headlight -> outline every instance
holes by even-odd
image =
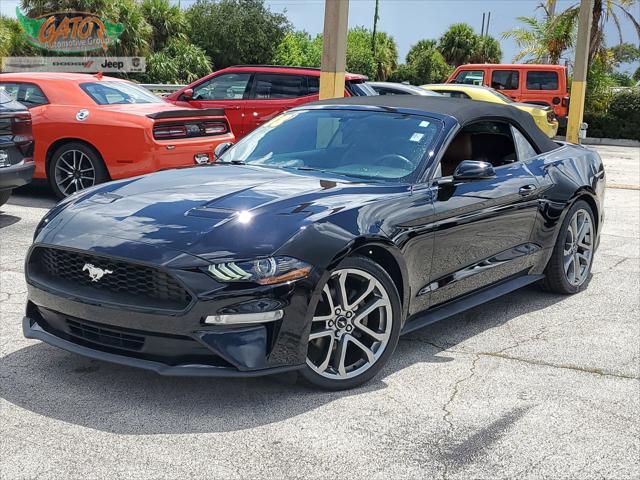
[[[278,256],[248,261],[227,262],[210,265],[207,270],[215,279],[221,282],[255,282],[262,285],[270,285],[294,280],[306,277],[312,269],[311,265],[291,257]]]

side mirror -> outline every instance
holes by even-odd
[[[184,90],[181,95],[181,99],[185,101],[189,101],[192,100],[193,96],[193,89],[189,88],[185,90]]]
[[[231,142],[225,142],[216,146],[214,150],[214,159],[216,160],[230,148],[234,144]]]
[[[456,168],[453,175],[454,180],[473,180],[486,179],[495,177],[495,171],[492,165],[488,162],[473,160],[463,160]]]

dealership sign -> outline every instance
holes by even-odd
[[[31,18],[23,14],[20,9],[16,7],[16,15],[24,30],[28,41],[35,46],[48,50],[60,52],[82,52],[100,49],[106,51],[109,45],[116,41],[125,28],[121,23],[111,23],[94,14],[83,12],[58,12],[45,15],[35,18]]]
[[[3,57],[1,71],[6,72],[61,72],[94,73],[98,72],[139,73],[145,72],[146,68],[145,57],[77,57],[67,56],[65,57]]]

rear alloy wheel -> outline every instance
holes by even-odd
[[[591,270],[595,249],[595,239],[596,233],[593,213],[591,207],[584,201],[580,200],[574,204],[567,214],[560,230],[553,253],[545,270],[545,278],[542,283],[543,288],[557,293],[570,294],[577,293],[586,287],[591,276]]]
[[[580,286],[585,280],[589,274],[593,255],[593,227],[590,214],[585,209],[579,209],[573,216],[565,235],[565,242],[563,252],[565,274],[569,283],[575,286]]]
[[[372,261],[363,257],[355,257],[346,260],[333,272],[324,287],[315,311],[309,338],[306,366],[302,374],[305,379],[317,386],[329,389],[340,389],[351,388],[367,381],[379,371],[395,349],[400,332],[400,304],[396,289],[388,274]]]
[[[49,181],[54,192],[60,199],[77,192],[108,180],[108,175],[101,159],[95,150],[82,143],[72,142],[62,146],[54,152],[49,167]]]

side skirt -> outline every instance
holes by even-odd
[[[516,290],[525,286],[543,279],[545,275],[525,275],[510,279],[480,290],[417,315],[407,321],[401,332],[402,335],[415,331],[426,326],[477,306]]]

